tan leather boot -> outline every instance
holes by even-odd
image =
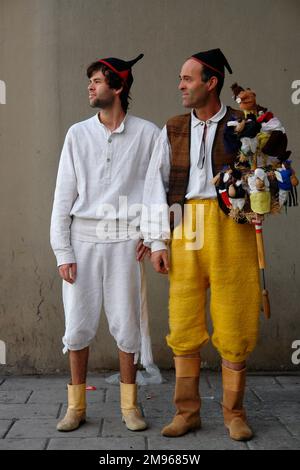
[[[223,364],[222,368],[223,390],[223,412],[225,425],[228,429],[231,438],[238,441],[249,440],[253,437],[253,433],[247,423],[245,410],[243,407],[243,402],[246,377],[246,368],[239,371],[227,368]]]
[[[197,357],[193,358],[178,356],[174,358],[176,374],[176,380],[174,401],[177,411],[171,423],[162,429],[162,435],[168,437],[177,437],[186,434],[187,432],[201,427],[200,410],[201,401],[199,393],[199,381],[201,360]]]
[[[121,402],[122,420],[125,424],[127,428],[132,431],[139,431],[143,430],[147,428],[147,424],[143,418],[140,410],[137,405],[137,384],[127,384],[120,382],[120,394]]]
[[[57,425],[57,430],[65,432],[74,430],[78,428],[81,424],[85,422],[86,416],[86,384],[72,385],[68,384],[68,407],[67,412],[65,416]]]

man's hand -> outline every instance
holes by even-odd
[[[63,264],[59,266],[59,274],[62,279],[71,284],[73,284],[74,283],[76,279],[77,269],[77,264],[75,263],[71,263],[67,264]]]
[[[167,249],[162,249],[164,250],[159,250],[152,253],[151,256],[151,262],[155,271],[159,273],[166,274],[169,272],[169,268],[168,251]]]
[[[254,224],[259,224],[263,222],[264,220],[264,216],[263,214],[259,214],[255,213],[255,218],[251,219],[251,223]]]
[[[139,241],[136,248],[136,258],[139,262],[144,260],[145,256],[146,256],[150,257],[151,253],[150,249],[143,244],[143,240],[139,240]]]

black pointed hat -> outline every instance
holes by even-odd
[[[225,75],[225,66],[230,74],[232,74],[232,70],[227,60],[222,51],[218,48],[219,49],[214,49],[197,53],[191,56],[191,58],[195,59],[205,66],[211,69],[217,73],[224,77]]]
[[[133,79],[131,71],[132,66],[141,59],[143,58],[144,54],[139,54],[136,58],[129,61],[125,61],[117,58],[109,58],[99,59],[98,61],[106,66],[120,77],[129,89],[132,85]]]

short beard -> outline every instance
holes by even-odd
[[[112,99],[108,100],[110,99],[105,100],[97,99],[90,103],[90,105],[92,108],[96,108],[105,109],[111,106],[114,100]]]

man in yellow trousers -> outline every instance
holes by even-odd
[[[151,246],[151,260],[155,270],[160,273],[169,274],[170,284],[168,344],[174,353],[176,376],[175,398],[176,414],[171,423],[162,429],[163,436],[178,437],[201,426],[200,413],[201,399],[199,395],[200,350],[209,340],[205,317],[206,293],[209,287],[211,292],[210,309],[213,325],[212,342],[222,357],[223,403],[224,422],[233,440],[249,440],[253,434],[247,422],[243,402],[246,373],[246,359],[255,346],[257,341],[260,298],[259,273],[254,225],[240,224],[230,218],[221,196],[212,183],[214,176],[226,166],[233,166],[238,151],[229,151],[224,142],[224,133],[229,119],[241,117],[241,113],[221,103],[220,94],[224,82],[225,68],[232,74],[230,67],[220,48],[193,54],[181,68],[179,88],[184,106],[191,109],[190,113],[171,118],[161,132],[154,149],[145,183],[142,229],[146,245]],[[177,204],[183,208],[183,219],[171,230],[167,211],[159,220],[159,207],[165,205],[172,207]],[[192,245],[188,227],[197,240]]]

